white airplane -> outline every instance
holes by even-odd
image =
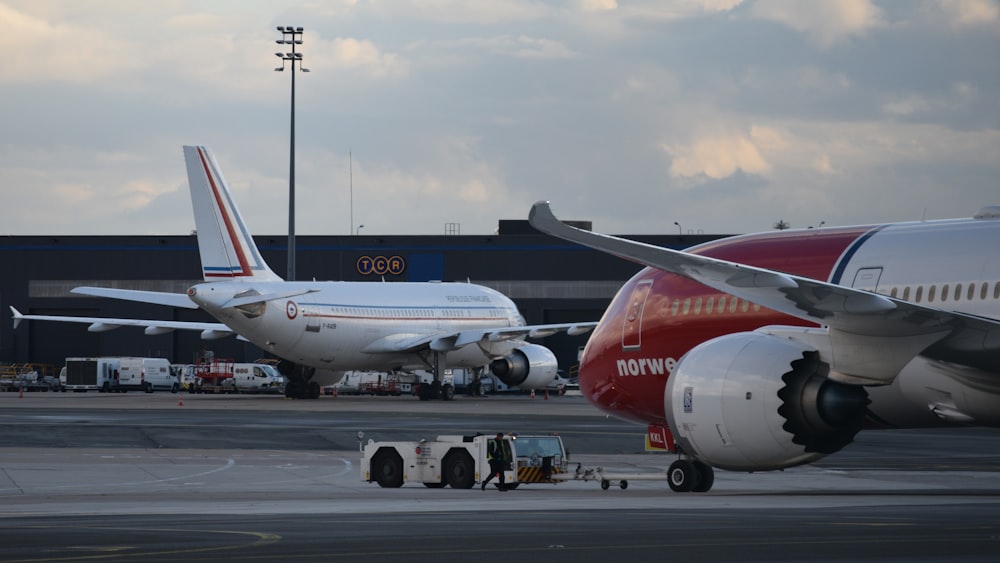
[[[708,491],[714,483],[714,468],[751,472],[780,469],[816,461],[847,446],[862,428],[920,428],[940,426],[1000,426],[1000,207],[985,207],[972,218],[869,226],[767,232],[728,238],[678,251],[576,229],[554,218],[547,202],[539,202],[531,209],[530,224],[543,232],[647,266],[621,288],[586,344],[579,369],[579,387],[592,403],[611,415],[648,425],[648,442],[681,455],[667,470],[668,483],[674,491]]]
[[[91,331],[102,331],[124,326],[144,326],[147,334],[160,334],[179,329],[202,331],[203,340],[234,334],[285,360],[279,367],[289,380],[285,395],[298,398],[318,398],[322,386],[337,382],[346,370],[407,371],[425,368],[435,374],[433,384],[421,386],[421,398],[453,398],[453,387],[443,383],[442,372],[447,367],[481,368],[485,365],[508,386],[530,389],[546,387],[557,375],[557,360],[549,348],[524,341],[528,337],[542,337],[563,331],[573,335],[589,332],[597,323],[557,324],[526,326],[514,303],[496,290],[470,283],[402,282],[285,282],[268,267],[251,237],[211,151],[205,147],[185,146],[184,150],[204,280],[181,294],[89,287],[74,288],[74,293],[207,311],[221,323],[207,323],[22,314],[12,307],[16,326],[22,320],[89,323]]]

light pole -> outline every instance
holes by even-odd
[[[678,227],[680,236],[683,236],[683,234],[681,226],[679,223],[680,222],[675,221],[674,224]]]
[[[360,234],[360,231],[365,225],[362,224],[357,227],[356,232],[355,231],[356,236]]]
[[[273,70],[278,71],[284,71],[286,62],[290,63],[291,75],[290,144],[289,185],[289,216],[288,239],[288,260],[287,281],[294,281],[295,277],[295,170],[295,79],[296,61],[301,72],[310,72],[302,66],[303,54],[296,51],[296,46],[302,45],[303,27],[277,26],[277,30],[282,34],[282,39],[276,40],[277,45],[291,45],[291,52],[275,53],[282,61],[282,66]]]

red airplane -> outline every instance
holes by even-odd
[[[810,463],[847,446],[862,428],[917,428],[947,426],[1000,426],[1000,306],[1000,207],[985,207],[972,218],[866,226],[766,232],[722,239],[679,251],[565,226],[552,213],[547,202],[538,202],[531,208],[530,223],[542,232],[647,266],[621,287],[588,342],[580,361],[580,391],[598,408],[617,417],[648,425],[650,442],[680,455],[666,472],[671,490],[703,492],[713,487],[714,468],[751,472],[780,469]]]

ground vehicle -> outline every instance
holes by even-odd
[[[89,390],[98,390],[102,392],[119,391],[119,380],[120,358],[100,357],[76,357],[66,359],[65,366],[65,380],[61,382],[64,389],[82,392]]]
[[[236,363],[230,359],[213,359],[194,364],[172,366],[178,375],[182,388],[194,393],[283,393],[285,380],[273,365],[261,363]]]
[[[60,379],[52,374],[52,365],[26,363],[24,364],[0,365],[0,391],[59,391],[62,387]]]
[[[381,487],[398,487],[407,482],[420,482],[430,488],[439,488],[447,485],[453,488],[470,488],[486,477],[489,470],[487,455],[488,442],[494,437],[479,434],[470,436],[438,436],[436,440],[377,442],[371,440],[364,446],[361,467],[361,479],[368,482],[376,481]],[[552,477],[566,472],[568,460],[561,438],[556,435],[546,436],[506,436],[516,462],[505,473],[506,488],[515,488],[522,483],[554,483],[559,481]]]
[[[131,390],[139,390],[149,393],[159,390],[169,390],[176,393],[180,387],[178,378],[170,368],[170,362],[163,358],[137,358],[128,357],[120,359],[119,376],[118,386],[124,392]]]

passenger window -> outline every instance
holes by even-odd
[[[671,315],[673,316],[677,316],[680,305],[680,303],[679,299],[674,299],[672,304],[671,311]]]
[[[699,297],[695,299],[694,308],[694,314],[697,315],[701,313],[702,305],[703,302],[701,297]]]
[[[904,286],[903,295],[903,300],[909,300],[910,291],[910,287],[909,286],[905,287]]]
[[[975,291],[975,285],[974,283],[970,283],[968,289],[967,296],[967,300],[973,300]]]
[[[988,284],[987,282],[983,282],[982,284],[981,291],[980,295],[982,300],[985,300],[987,297],[988,288]]]
[[[741,307],[741,311],[745,313],[748,312],[749,308],[749,302],[746,300],[742,300]]]
[[[895,287],[894,286],[891,290],[890,295],[892,298],[896,298],[897,296],[897,288]]]
[[[997,282],[994,287],[994,290],[993,295],[994,299],[1000,299],[1000,282]]]
[[[961,299],[961,295],[962,285],[961,283],[957,283],[955,287],[955,291],[954,296],[955,301],[960,301]]]
[[[683,305],[683,309],[682,314],[686,316],[690,313],[691,300],[690,298],[686,298]]]
[[[936,285],[931,285],[928,290],[928,302],[930,303],[934,302],[935,298],[936,289]]]
[[[760,306],[759,304],[754,303],[752,306],[754,312],[759,312],[761,307]]]
[[[729,310],[730,314],[732,314],[736,312],[738,303],[738,299],[734,297],[733,296],[730,300]],[[1000,283],[998,283],[998,287],[1000,287]]]
[[[718,302],[717,313],[721,314],[725,312],[725,306],[726,298],[727,297],[724,296],[720,297]]]
[[[713,313],[714,303],[714,297],[709,297],[706,302],[705,310],[706,314],[711,314]]]
[[[917,286],[915,294],[915,301],[916,303],[920,303],[922,299],[923,287],[921,286]]]
[[[941,294],[941,301],[944,302],[948,300],[949,290],[949,285],[945,283],[942,287]]]

